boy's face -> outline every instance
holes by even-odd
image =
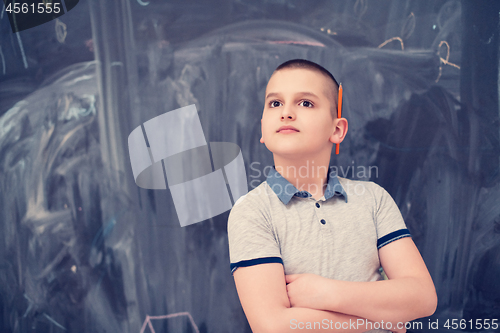
[[[321,73],[307,69],[295,68],[287,68],[275,72],[269,80],[266,91],[265,105],[261,121],[262,133],[261,143],[265,143],[267,148],[275,154],[290,158],[309,158],[313,159],[321,154],[326,154],[329,158],[335,138],[334,134],[337,120],[332,117],[331,109],[335,107],[334,99],[337,94],[335,84]],[[293,126],[298,131],[278,131],[283,126]]]

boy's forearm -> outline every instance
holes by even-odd
[[[327,288],[328,292],[325,291],[322,308],[328,310],[358,316],[377,322],[383,321],[400,322],[405,322],[431,315],[434,311],[436,306],[435,301],[435,290],[433,284],[416,278],[408,278],[368,282],[353,282],[347,281],[329,280]]]

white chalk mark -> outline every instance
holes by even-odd
[[[63,111],[58,118],[60,120],[70,120],[73,118],[78,119],[81,117],[85,117],[89,115],[96,115],[96,110],[95,106],[96,100],[94,95],[85,94],[81,97],[89,103],[89,107],[87,109],[82,107],[72,105],[73,100],[71,97],[65,96],[65,107]]]
[[[387,40],[383,43],[378,46],[378,48],[381,48],[390,42],[394,41],[395,40],[399,41],[401,45],[401,49],[404,50],[404,45],[403,40],[399,37],[394,37],[392,38]]]
[[[412,11],[409,16],[407,18],[402,28],[401,33],[401,37],[406,40],[412,35],[415,29],[416,23],[415,15]]]
[[[152,316],[146,315],[146,318],[142,326],[140,333],[144,333],[147,325],[151,331],[151,333],[156,333],[152,325],[151,320],[166,319],[182,316],[187,316],[195,332],[195,333],[199,333],[199,330],[197,326],[194,321],[194,320],[189,312],[178,312],[180,313],[168,314],[170,315],[156,316]]]
[[[140,6],[145,6],[149,5],[150,2],[148,1],[149,2],[145,2],[141,0],[137,0],[138,4],[142,5]]]
[[[64,327],[52,318],[45,313],[44,312],[44,316],[55,325],[64,330],[66,330],[66,328]]]
[[[24,50],[21,38],[19,32],[14,33],[16,34],[18,42],[21,52],[24,64],[25,69],[29,68],[28,67],[28,66]]]
[[[271,41],[267,43],[276,44],[294,44],[305,45],[314,46],[325,47],[325,45],[319,42],[300,41],[288,41],[285,40],[281,41]]]
[[[357,0],[355,4],[354,5],[354,11],[358,17],[359,18],[361,18],[366,12],[368,8],[368,4],[367,1],[363,0]]]
[[[1,46],[0,44],[0,55],[2,62],[2,67],[4,76],[6,73],[6,66],[4,57]]]
[[[33,306],[33,302],[26,294],[22,295],[29,301],[29,305],[23,316],[24,319],[31,310]]]
[[[57,40],[61,43],[64,43],[67,35],[67,25],[61,21],[57,18],[55,22],[55,28]]]
[[[81,81],[93,79],[94,76],[92,75],[83,75],[79,77],[78,77],[71,81],[67,83],[67,86],[69,86],[77,83]]]

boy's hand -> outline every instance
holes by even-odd
[[[331,295],[337,295],[335,289],[338,284],[336,280],[328,279],[318,275],[312,274],[291,274],[289,275],[285,275],[287,293],[291,307],[297,307],[314,309],[319,310],[326,310],[333,311],[329,308],[328,303],[332,304]],[[390,331],[397,333],[402,333],[406,332],[406,328],[397,329],[397,323],[394,322],[392,326],[394,329]],[[339,301],[338,299],[334,301]]]
[[[321,276],[313,274],[291,274],[289,275],[285,275],[286,283],[287,283],[286,288],[291,307],[304,307],[313,309],[324,310],[326,309],[325,304],[325,296],[328,294],[327,289],[329,286],[328,282],[332,282]]]

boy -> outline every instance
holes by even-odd
[[[435,288],[425,265],[409,234],[398,208],[388,193],[374,182],[354,181],[336,176],[329,167],[333,144],[341,144],[347,132],[347,119],[336,117],[338,83],[326,69],[310,61],[296,59],[284,63],[275,70],[267,85],[264,112],[261,120],[262,134],[260,141],[273,153],[275,165],[264,182],[236,202],[229,215],[228,233],[231,267],[240,301],[253,332],[293,332],[304,329],[308,332],[390,332],[405,332],[405,322],[433,314],[437,304]],[[383,280],[379,271],[381,265],[389,280]]]

